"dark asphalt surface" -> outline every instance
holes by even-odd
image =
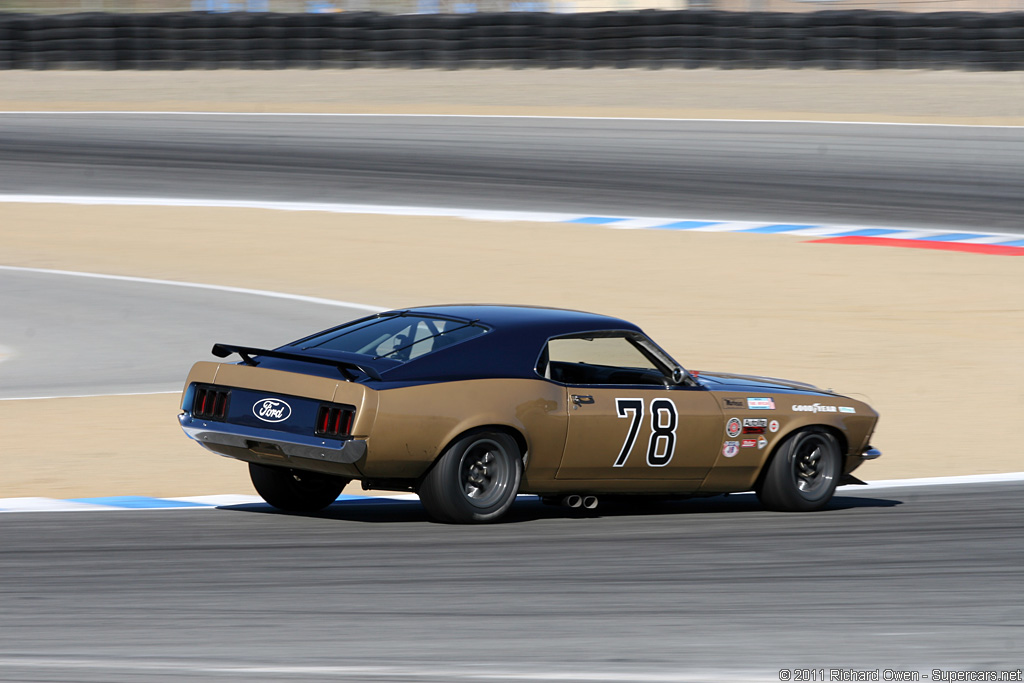
[[[290,516],[259,506],[203,511],[0,514],[0,679],[34,681],[212,680],[397,681],[528,680],[681,681],[776,680],[782,668],[1015,669],[1024,663],[1024,483],[842,491],[828,511],[786,515],[761,511],[751,495],[667,504],[644,511],[602,508],[592,519],[521,500],[502,524],[461,528],[427,522],[418,503],[337,504],[320,516]]]
[[[145,282],[132,282],[0,269],[0,345],[10,356],[0,363],[0,398],[10,398],[179,391],[192,364],[199,360],[218,360],[209,353],[213,344],[219,342],[266,348],[279,346],[305,335],[370,313],[359,309],[234,292],[174,286]]]
[[[1024,232],[1024,129],[901,125],[424,117],[102,115],[1,114],[0,119],[0,187],[4,193],[71,194],[343,202],[787,222],[830,223]]]

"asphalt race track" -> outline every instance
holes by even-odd
[[[590,519],[522,500],[498,526],[458,527],[429,523],[417,502],[340,503],[313,518],[276,513],[263,506],[200,511],[13,514],[0,518],[2,607],[0,611],[0,679],[31,681],[246,680],[460,681],[465,680],[662,681],[776,680],[783,668],[1017,669],[1024,651],[1021,584],[1024,577],[1024,485],[1010,483],[878,490],[839,495],[828,510],[814,514],[764,513],[750,495],[668,504],[642,511],[602,508]]]
[[[1024,186],[1024,136],[1020,128],[843,124],[452,117],[99,114],[7,114],[0,114],[0,186],[3,192],[368,203],[511,210],[554,211],[730,220],[781,221],[1022,232],[1020,187]]]
[[[1016,669],[1024,665],[1024,483],[841,490],[828,510],[813,514],[768,513],[749,494],[641,508],[606,501],[589,517],[521,499],[501,525],[457,527],[429,522],[415,501],[341,502],[315,516],[281,515],[262,505],[204,510],[0,514],[0,681],[667,681],[778,680],[781,669]],[[8,193],[321,200],[445,206],[1020,230],[1024,140],[1019,129],[730,123],[351,117],[1,115],[0,186]],[[208,340],[271,346],[366,311],[231,292],[122,281],[0,270],[1,344],[16,352],[0,365],[0,398],[178,389],[189,361],[209,357]]]
[[[180,390],[188,369],[195,360],[218,360],[209,353],[214,341],[271,349],[313,332],[367,314],[367,310],[220,290],[174,286],[160,283],[90,278],[49,273],[0,269],[0,318],[3,322],[0,343],[11,356],[0,364],[0,399],[121,393],[138,393]]]

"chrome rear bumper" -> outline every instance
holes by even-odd
[[[335,440],[278,431],[194,418],[189,413],[179,414],[179,422],[185,434],[190,438],[207,447],[215,445],[246,449],[258,454],[278,453],[286,456],[333,463],[350,464],[356,462],[365,456],[367,450],[366,441],[352,439]]]

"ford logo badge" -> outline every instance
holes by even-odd
[[[253,406],[253,414],[260,420],[273,423],[280,422],[287,420],[291,415],[292,410],[289,404],[282,400],[270,398],[264,398],[257,401]]]

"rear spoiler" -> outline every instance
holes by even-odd
[[[213,345],[212,354],[217,357],[225,358],[235,353],[239,354],[246,365],[257,366],[258,362],[251,356],[260,356],[325,365],[336,367],[347,380],[354,380],[355,376],[351,374],[350,369],[359,370],[372,380],[380,381],[381,377],[377,370],[371,366],[354,362],[272,350],[222,344]]]

